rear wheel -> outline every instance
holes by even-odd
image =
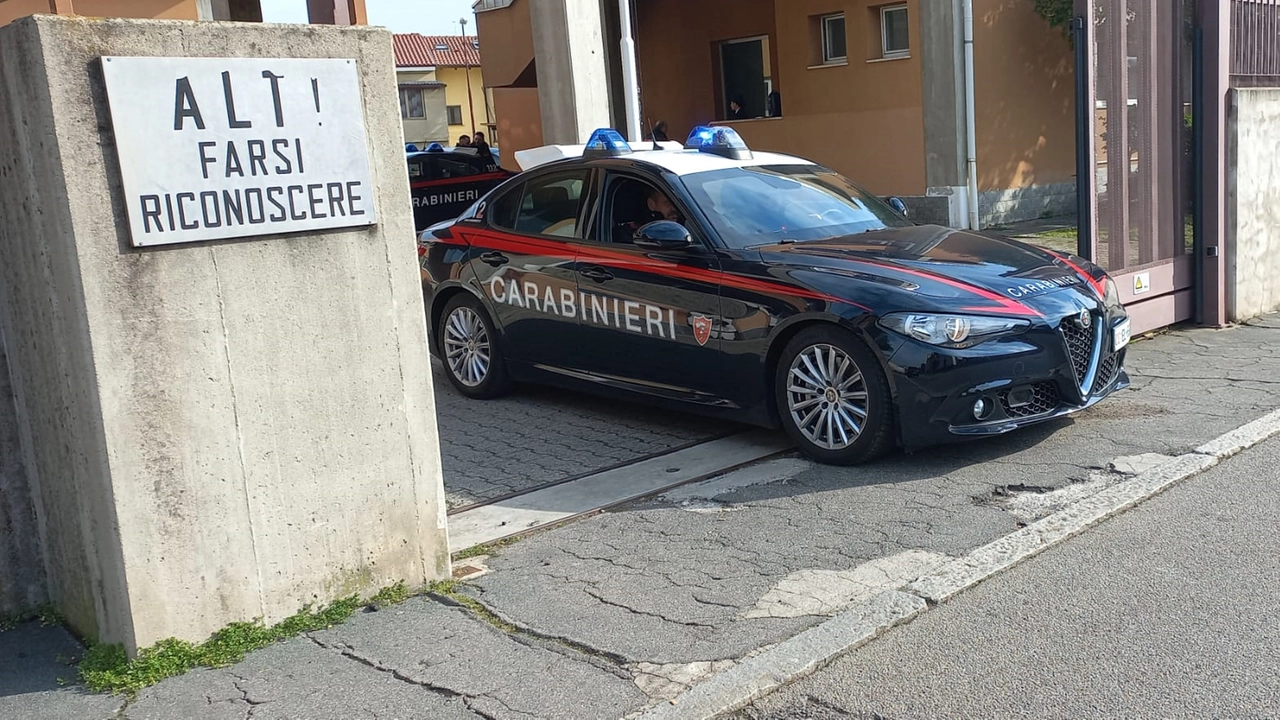
[[[869,461],[887,452],[894,446],[894,417],[891,392],[885,375],[874,354],[862,341],[843,329],[833,326],[804,329],[787,343],[780,358],[775,376],[775,396],[782,425],[804,453],[824,463],[847,465]]]
[[[502,356],[497,345],[497,336],[490,318],[478,300],[467,294],[458,294],[449,300],[440,318],[437,333],[442,363],[449,380],[463,395],[474,398],[493,398],[508,392],[511,385]]]

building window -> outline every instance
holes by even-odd
[[[910,50],[908,20],[908,10],[906,5],[895,5],[880,8],[881,45],[881,58],[888,58],[903,57],[908,55]]]
[[[446,108],[448,125],[457,126],[463,125],[462,112],[461,106],[447,106]]]
[[[421,89],[400,89],[399,93],[402,118],[409,119],[419,119],[425,117],[425,111],[423,95]]]
[[[845,17],[842,13],[833,15],[824,16],[820,18],[821,30],[822,58],[823,64],[842,63],[847,61]]]

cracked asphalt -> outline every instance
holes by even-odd
[[[1275,438],[1173,488],[1124,514],[983,584],[734,715],[735,720],[798,720],[1033,717],[1042,718],[1273,718],[1280,714],[1280,625],[1275,616],[1274,588],[1280,585],[1280,538],[1275,531],[1280,510],[1280,485],[1275,468],[1280,461],[1280,438]]]
[[[0,659],[0,717],[113,717],[123,720],[188,717],[323,718],[379,717],[592,718],[623,717],[678,693],[702,676],[816,625],[840,609],[839,598],[797,603],[813,579],[888,577],[896,573],[866,570],[895,556],[928,560],[959,556],[1018,529],[1036,509],[1034,502],[1015,512],[1010,497],[1055,491],[1087,491],[1126,480],[1108,467],[1114,459],[1149,454],[1178,455],[1280,407],[1280,315],[1248,325],[1219,331],[1196,329],[1167,333],[1135,343],[1128,359],[1134,388],[1072,418],[989,440],[894,456],[857,468],[826,467],[793,456],[606,512],[517,542],[484,560],[490,570],[458,588],[517,629],[509,633],[452,604],[425,597],[356,617],[342,626],[261,650],[233,668],[197,671],[150,687],[129,704],[53,684],[50,655],[13,681]],[[62,630],[25,627],[36,647]],[[665,428],[703,421],[664,419]],[[770,598],[783,598],[789,605],[774,612]],[[0,634],[0,657],[11,636]],[[43,708],[78,708],[63,715]]]

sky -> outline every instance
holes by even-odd
[[[366,8],[370,25],[384,26],[395,32],[416,32],[427,35],[460,35],[459,18],[467,18],[467,35],[475,35],[475,18],[471,8],[474,0],[366,0]],[[265,22],[307,23],[306,0],[260,0]]]

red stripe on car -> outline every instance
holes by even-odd
[[[1023,304],[981,287],[934,273],[859,258],[853,261],[862,263],[941,283],[973,294],[998,304],[1000,311],[1018,315],[1033,316],[1043,316],[1040,312]],[[966,311],[977,311],[990,312],[994,308],[974,307],[960,308]]]
[[[720,283],[736,288],[774,294],[789,295],[835,303],[849,304],[871,313],[871,309],[856,302],[808,289],[753,277],[683,266],[676,263],[601,248],[581,246],[571,247],[558,242],[531,238],[511,239],[494,233],[471,231],[468,242],[515,253],[531,253],[566,259],[576,259],[580,262],[592,262],[615,268],[637,267],[659,275],[703,282]]]

